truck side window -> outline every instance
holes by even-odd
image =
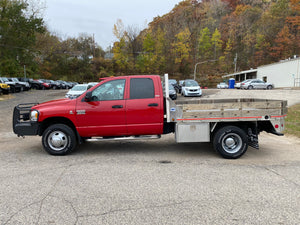
[[[154,98],[154,87],[153,80],[150,78],[134,78],[130,79],[130,99],[139,99]]]
[[[92,93],[92,101],[102,101],[117,100],[121,100],[124,98],[125,80],[126,79],[122,79],[118,80],[114,80],[106,82],[95,89]]]

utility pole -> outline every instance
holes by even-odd
[[[26,65],[24,65],[24,78],[26,78]]]
[[[237,70],[237,62],[238,54],[236,52],[236,55],[234,59],[234,63],[235,67],[234,72],[235,74]]]
[[[196,73],[197,65],[206,63],[211,62],[219,61],[216,59],[214,60],[209,60],[201,62],[196,63],[194,69],[194,80],[196,80]]]

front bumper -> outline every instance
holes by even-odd
[[[185,94],[187,95],[185,96],[201,96],[202,94],[201,88],[200,90],[195,90],[191,89],[193,90],[187,90]]]
[[[3,92],[9,92],[10,90],[10,88],[2,88],[1,86],[0,90],[1,88]]]
[[[32,135],[38,135],[39,133],[40,125],[38,122],[30,121],[29,114],[30,116],[30,111],[32,106],[36,105],[36,103],[23,103],[25,104],[21,104],[17,105],[14,109],[13,116],[13,132],[19,136]]]

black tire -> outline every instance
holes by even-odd
[[[75,148],[77,144],[77,142],[75,134],[73,130],[68,126],[64,124],[56,124],[49,126],[44,132],[42,138],[42,143],[44,148],[49,154],[54,155],[65,155],[71,153]]]
[[[267,90],[271,90],[273,88],[270,84],[268,87],[267,85]]]
[[[253,89],[253,86],[249,85],[251,86],[248,86],[248,89],[251,90]]]
[[[238,127],[234,126],[227,126],[218,130],[215,134],[213,140],[213,145],[215,150],[223,157],[229,159],[236,159],[240,157],[247,151],[248,145],[248,139],[247,135],[244,130]]]

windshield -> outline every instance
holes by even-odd
[[[8,82],[10,81],[6,78],[2,78],[4,82]]]
[[[77,85],[75,86],[70,90],[75,91],[83,91],[87,90],[87,85]]]
[[[189,80],[191,81],[185,81],[185,86],[192,87],[199,86],[197,82],[193,80]]]
[[[177,84],[177,81],[173,79],[170,79],[169,82],[171,84]]]
[[[169,85],[169,90],[175,90],[173,86],[174,85]]]
[[[17,78],[12,78],[12,81],[15,82],[19,82]]]

